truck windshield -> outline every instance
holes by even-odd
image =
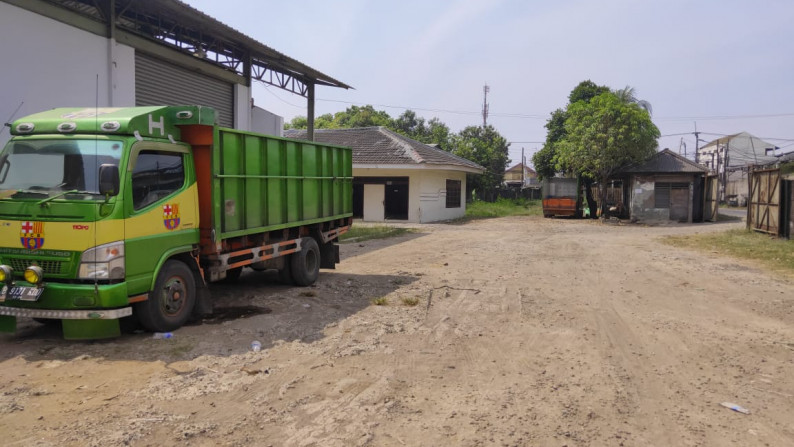
[[[18,198],[44,198],[57,195],[69,195],[68,199],[75,199],[75,195],[81,195],[81,199],[96,199],[99,194],[99,170],[102,165],[110,164],[118,167],[122,152],[123,145],[121,141],[107,140],[92,140],[69,139],[43,140],[22,140],[9,142],[0,155],[0,198],[13,197]]]

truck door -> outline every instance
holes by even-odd
[[[198,221],[196,188],[191,158],[187,148],[183,146],[142,142],[133,147],[129,163],[125,197],[125,244],[128,286],[130,294],[148,292],[158,263],[168,254],[192,244],[198,243]]]

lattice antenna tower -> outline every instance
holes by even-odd
[[[487,121],[489,110],[489,105],[487,101],[487,96],[490,90],[490,88],[486,83],[483,88],[484,97],[482,110],[483,122],[483,127],[487,126]]]

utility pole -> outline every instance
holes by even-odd
[[[695,139],[695,163],[699,165],[699,133],[701,133],[697,131],[696,122],[695,123],[695,133],[694,131]]]
[[[522,180],[522,184],[521,188],[523,189],[525,185],[526,180],[525,179],[525,168],[526,170],[525,164],[525,160],[524,149],[522,146],[522,155],[521,170],[522,174],[521,178]]]
[[[483,88],[484,96],[483,106],[482,109],[483,123],[483,127],[487,126],[487,120],[489,109],[489,105],[487,102],[487,96],[490,90],[489,86],[486,83]]]

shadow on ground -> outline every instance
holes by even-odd
[[[213,314],[174,331],[171,339],[154,339],[151,333],[135,331],[110,340],[76,341],[64,340],[58,323],[45,325],[29,319],[20,319],[16,334],[0,334],[0,361],[19,356],[29,361],[48,360],[66,361],[85,355],[113,360],[167,361],[189,360],[202,355],[231,355],[247,352],[253,339],[259,341],[263,350],[282,342],[295,342],[310,343],[325,336],[325,329],[372,305],[374,299],[385,296],[417,280],[412,274],[382,275],[357,275],[323,270],[316,284],[310,287],[293,287],[278,283],[276,271],[262,272],[247,271],[234,283],[211,284],[211,292],[215,306]]]

